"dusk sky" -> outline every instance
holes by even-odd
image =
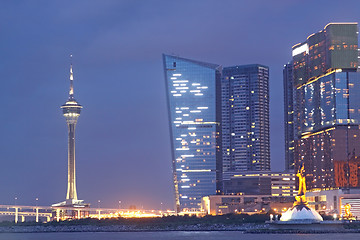
[[[38,205],[49,205],[65,200],[67,183],[67,126],[60,107],[68,99],[70,54],[73,54],[75,98],[83,107],[76,131],[76,161],[78,198],[82,199],[96,207],[101,199],[100,207],[113,207],[134,205],[139,207],[160,209],[162,201],[164,208],[173,208],[173,189],[168,118],[166,105],[165,84],[161,53],[165,53],[225,66],[258,63],[270,66],[270,99],[271,163],[272,170],[280,171],[284,169],[283,92],[282,67],[291,59],[291,47],[295,44],[306,40],[307,36],[322,29],[328,22],[360,22],[360,1],[302,0],[248,0],[108,0],[10,1],[0,0],[0,70],[2,110],[0,120],[0,204],[14,204],[14,198],[18,197],[17,204],[35,205],[35,198],[39,198]]]

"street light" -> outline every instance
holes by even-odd
[[[119,209],[121,209],[121,201],[119,199]]]
[[[100,202],[102,201],[98,200],[98,208],[100,208]]]
[[[17,203],[17,197],[15,197],[14,200],[14,205],[18,204]]]
[[[36,199],[36,206],[38,206],[38,200],[40,199],[36,198],[35,201]]]

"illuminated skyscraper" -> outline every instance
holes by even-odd
[[[220,185],[218,180],[221,178],[220,126],[221,112],[220,88],[221,66],[192,60],[170,55],[163,55],[169,118],[171,139],[173,171],[174,184],[175,188],[176,211],[191,210],[199,210],[202,196],[215,194]]]
[[[251,65],[246,65],[229,67],[225,67],[222,72],[222,82],[221,86],[222,90],[222,149],[223,171],[223,179],[227,179],[241,172],[256,171],[270,171],[270,143],[269,120],[269,68],[263,65],[255,64]]]
[[[337,178],[344,176],[341,161],[348,167],[344,170],[348,172],[350,154],[360,155],[360,73],[358,67],[358,23],[330,23],[320,32],[310,35],[305,42],[297,44],[292,48],[293,64],[293,81],[295,93],[295,117],[296,123],[294,160],[297,168],[303,161],[305,168],[308,189],[317,188],[324,188],[341,187]],[[350,180],[346,179],[346,185],[350,185]],[[350,174],[346,173],[347,178]]]
[[[284,118],[285,140],[285,171],[294,170],[294,146],[295,142],[294,133],[295,128],[294,125],[294,98],[293,94],[294,90],[293,85],[293,76],[292,72],[293,68],[293,63],[291,62],[285,65],[284,64],[283,75],[284,99]]]

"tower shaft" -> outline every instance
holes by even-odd
[[[72,123],[71,124],[69,120],[68,123],[68,172],[68,183],[66,199],[72,199],[77,200],[76,182],[75,153],[75,136],[76,120]]]

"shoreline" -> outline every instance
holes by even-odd
[[[203,226],[198,224],[194,225],[167,226],[159,227],[161,226],[121,225],[110,225],[106,226],[84,225],[48,226],[50,225],[44,226],[40,225],[36,226],[0,226],[0,233],[47,233],[66,232],[70,233],[75,232],[163,232],[180,231],[191,232],[200,231],[206,232],[217,231],[221,232],[232,231],[237,231],[242,233],[240,234],[324,234],[347,233],[360,233],[360,229],[336,229],[332,230],[326,229],[323,230],[319,229],[276,229],[270,228],[268,224],[258,224],[226,225],[218,224]]]
[[[62,225],[54,226],[48,225],[26,226],[0,226],[0,233],[16,233],[57,232],[148,232],[183,231],[235,231],[244,232],[255,227],[259,226],[254,224],[236,225],[221,225],[223,224],[203,225],[200,224],[190,225],[166,226],[134,224],[135,225],[107,225],[103,226],[95,225]]]

